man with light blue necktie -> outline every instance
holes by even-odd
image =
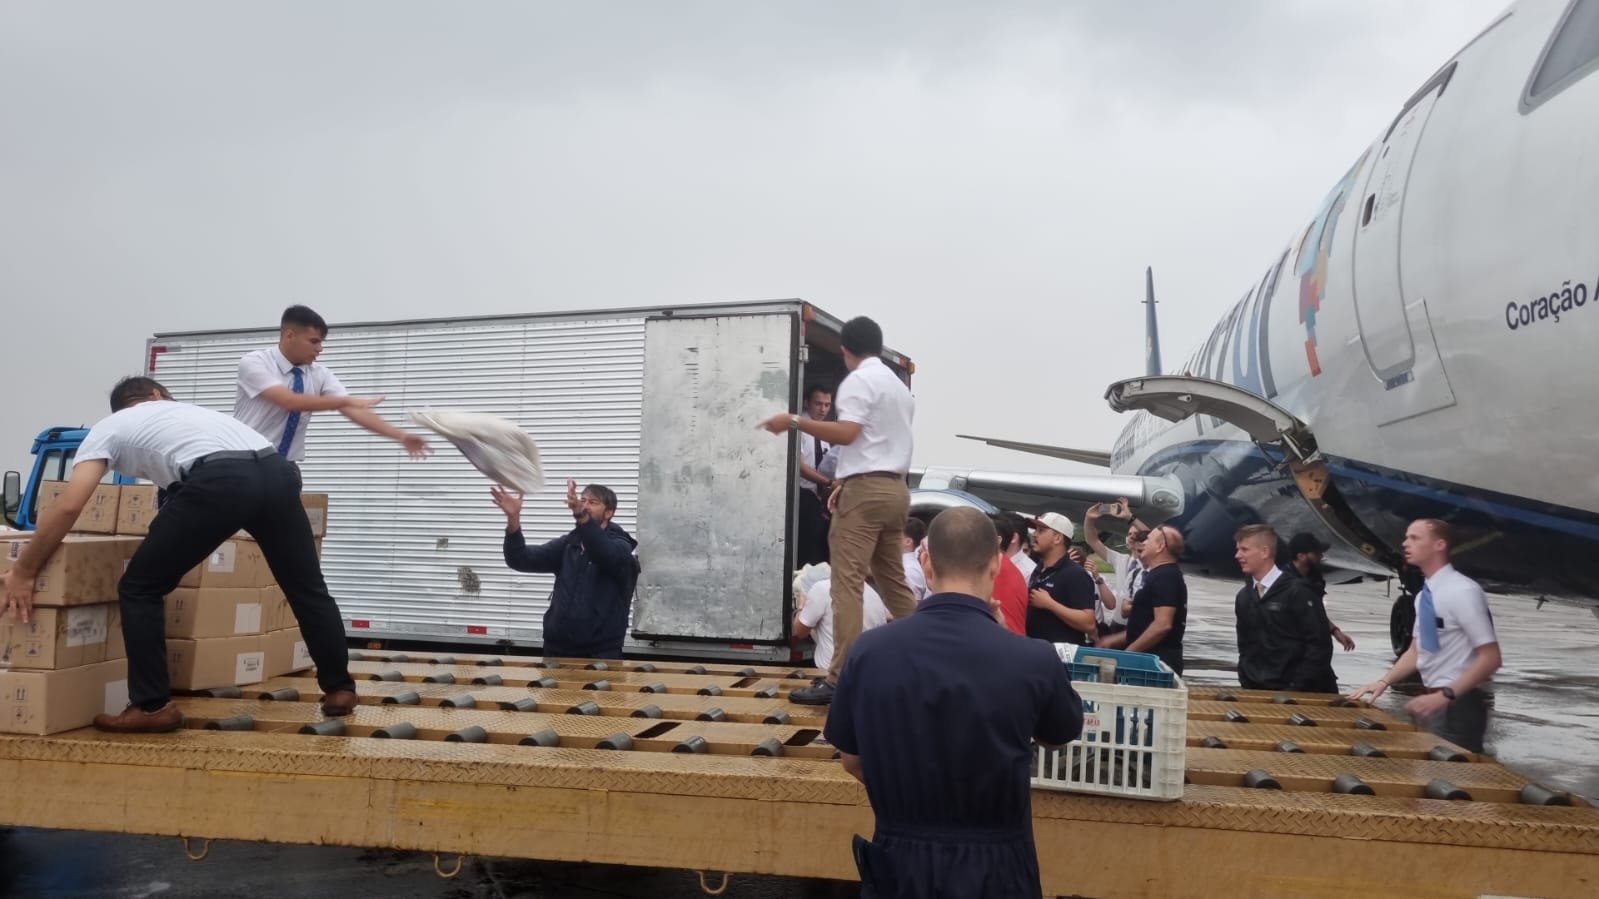
[[[1426,583],[1416,600],[1415,632],[1410,646],[1384,677],[1356,691],[1350,698],[1374,701],[1395,681],[1419,671],[1424,691],[1404,707],[1434,733],[1472,752],[1483,753],[1491,697],[1485,688],[1503,660],[1485,593],[1476,582],[1457,571],[1448,561],[1455,539],[1452,527],[1439,519],[1421,519],[1408,526],[1403,545],[1406,561],[1421,570]]]
[[[399,442],[413,459],[425,458],[430,449],[422,437],[395,427],[372,410],[383,397],[352,397],[329,368],[317,362],[329,329],[324,319],[308,307],[297,305],[284,310],[280,323],[279,345],[245,354],[239,364],[234,417],[268,438],[280,455],[297,464],[304,459],[306,435],[312,412],[336,410],[361,427]]]

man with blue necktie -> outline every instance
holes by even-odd
[[[1416,601],[1415,634],[1409,647],[1384,677],[1356,691],[1351,698],[1375,701],[1396,680],[1419,671],[1425,691],[1405,705],[1408,712],[1423,722],[1432,732],[1472,752],[1482,753],[1491,699],[1485,687],[1503,662],[1485,593],[1477,583],[1454,569],[1448,560],[1455,540],[1452,526],[1438,519],[1421,519],[1409,525],[1402,545],[1406,561],[1420,569],[1426,582]]]
[[[396,427],[371,410],[383,397],[352,397],[330,369],[317,362],[329,329],[324,319],[310,308],[297,304],[286,309],[281,318],[280,340],[277,346],[248,353],[240,359],[234,416],[270,440],[280,455],[297,464],[304,459],[305,436],[312,412],[336,410],[363,428],[401,443],[411,458],[422,459],[430,452],[424,438]]]

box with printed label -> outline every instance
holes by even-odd
[[[168,663],[172,688],[182,690],[198,690],[229,686],[241,686],[259,683],[265,679],[263,637],[256,635],[235,637],[167,640]]]
[[[270,678],[311,669],[314,665],[300,631],[298,627],[270,632],[263,638],[266,658],[266,677]]]
[[[170,638],[204,638],[262,634],[268,630],[261,588],[179,587],[165,598],[166,622],[166,636]]]
[[[152,484],[131,484],[122,486],[116,520],[115,533],[122,535],[144,535],[148,533],[149,524],[156,514],[157,487]]]
[[[121,486],[114,484],[98,484],[70,531],[83,533],[115,534]],[[68,481],[42,481],[39,486],[36,520],[42,520],[47,513],[54,510],[66,488]]]
[[[115,603],[67,608],[36,607],[28,623],[22,624],[12,616],[0,617],[0,668],[48,670],[80,666],[123,658],[125,654],[118,607]]]
[[[97,713],[116,714],[124,710],[128,701],[127,660],[114,660],[91,665],[48,671],[0,670],[0,733],[47,735],[89,726]]]
[[[68,535],[37,575],[33,604],[45,606],[87,605],[117,601],[117,586],[129,560],[142,541],[137,537],[86,535]],[[0,545],[0,573],[8,572],[24,550],[27,540],[10,540]]]
[[[265,586],[271,583],[271,575],[258,546],[250,541],[230,540],[221,544],[199,566],[187,573],[180,582],[181,587],[219,587],[248,588]]]

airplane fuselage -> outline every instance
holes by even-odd
[[[1599,153],[1599,78],[1579,65],[1561,79],[1571,53],[1545,51],[1561,31],[1568,0],[1524,0],[1500,17],[1425,84],[1331,190],[1308,224],[1292,237],[1191,357],[1170,371],[1228,382],[1282,406],[1310,427],[1340,491],[1370,531],[1396,548],[1409,521],[1423,516],[1449,519],[1462,532],[1456,565],[1492,586],[1570,598],[1599,596],[1599,467],[1591,461],[1599,420],[1589,409],[1599,361],[1585,352],[1599,344]],[[1226,422],[1202,414],[1174,424],[1141,412],[1123,429],[1110,461],[1117,474],[1168,475],[1183,482],[1188,502],[1177,522],[1188,532],[1190,555],[1202,565],[1230,573],[1233,530],[1263,520],[1285,532],[1322,529],[1279,460]],[[1336,541],[1330,563],[1379,574],[1385,569]]]

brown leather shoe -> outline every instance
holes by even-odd
[[[321,708],[324,715],[331,716],[343,716],[351,714],[360,702],[355,690],[339,689],[326,694],[323,698]]]
[[[120,714],[114,716],[105,714],[97,715],[93,721],[93,725],[97,730],[119,733],[163,733],[177,730],[182,727],[185,719],[180,709],[170,701],[155,712],[147,712],[133,704],[128,705]]]

